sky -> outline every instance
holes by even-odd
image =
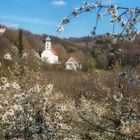
[[[61,33],[56,32],[57,25],[59,24],[62,18],[68,16],[71,12],[73,8],[78,7],[82,4],[84,0],[0,0],[1,4],[0,5],[0,24],[8,26],[10,28],[19,29],[17,28],[22,28],[31,32],[35,34],[47,34],[57,36],[62,38],[75,37],[80,37],[90,35],[90,32],[95,23],[95,13],[85,13],[75,18],[67,25],[65,27],[64,31]],[[106,4],[116,4],[119,6],[129,7],[131,8],[140,7],[140,0],[104,0],[102,1]],[[109,23],[104,23],[99,25],[99,33],[103,33],[109,30],[110,32],[110,27]],[[97,2],[94,0],[85,0],[90,3],[93,2]]]

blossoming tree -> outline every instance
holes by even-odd
[[[118,74],[118,86],[114,88],[116,88],[115,94],[112,96],[115,102],[115,106],[113,104],[109,104],[104,102],[104,107],[108,104],[112,109],[102,116],[102,124],[97,125],[95,122],[84,116],[87,111],[87,110],[81,115],[80,116],[84,123],[85,122],[89,127],[93,127],[90,130],[97,129],[102,132],[101,133],[107,132],[108,133],[114,133],[113,139],[125,139],[139,139],[140,137],[137,132],[140,130],[139,126],[134,126],[135,122],[139,122],[139,117],[138,108],[131,102],[135,102],[134,100],[130,101],[131,99],[126,97],[127,91],[126,91],[129,86],[130,86],[130,88],[135,85],[139,82],[139,76],[135,75],[133,70],[130,67],[127,72],[122,72]],[[121,41],[132,42],[134,41],[137,35],[139,35],[139,31],[137,28],[137,26],[140,21],[140,9],[136,8],[120,7],[116,5],[104,5],[101,1],[96,2],[91,4],[86,2],[80,7],[78,8],[74,8],[71,13],[67,17],[63,18],[57,29],[58,32],[62,32],[64,30],[64,26],[69,23],[74,18],[80,15],[81,14],[86,12],[86,13],[94,11],[96,12],[96,21],[92,31],[91,32],[92,37],[97,35],[98,26],[98,23],[106,17],[110,17],[109,23],[112,24],[112,32],[110,33],[106,33],[106,36],[108,36],[113,44]],[[131,130],[130,125],[134,127],[133,133],[135,130],[135,134],[130,133]],[[93,131],[92,134],[87,134],[87,139],[92,139],[92,137]],[[116,27],[121,27],[121,28],[120,32],[116,32]],[[116,116],[113,116],[114,113],[111,110],[114,109],[119,112],[116,112]],[[111,126],[110,122],[113,123],[114,127],[112,132],[111,131]],[[128,112],[126,108],[124,107],[127,107],[129,111]],[[106,125],[106,128],[101,126]],[[106,139],[110,139],[109,137]],[[106,133],[104,137],[105,138]],[[96,115],[95,113],[94,116]],[[91,137],[88,136],[90,135]]]
[[[62,32],[64,29],[64,25],[68,24],[74,17],[76,17],[81,14],[87,12],[87,13],[90,12],[95,11],[96,13],[96,20],[95,27],[94,25],[92,32],[91,30],[91,35],[95,37],[99,21],[108,16],[110,17],[110,21],[109,21],[112,25],[112,33],[106,33],[107,36],[111,36],[113,38],[113,42],[120,41],[134,41],[135,37],[139,34],[139,30],[136,27],[140,20],[140,10],[139,8],[135,8],[119,7],[116,5],[103,5],[102,1],[97,1],[99,2],[91,3],[92,4],[85,2],[81,7],[77,8],[74,8],[69,16],[66,17],[62,19],[61,23],[58,26],[57,30],[58,32]],[[117,23],[121,28],[122,29],[120,32],[120,33],[115,32],[116,27]]]

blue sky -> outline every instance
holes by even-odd
[[[81,15],[77,18],[73,19],[71,23],[67,25],[66,25],[65,29],[63,33],[57,33],[56,30],[57,26],[60,22],[62,18],[70,14],[71,10],[75,7],[76,7],[80,6],[83,2],[84,0],[0,0],[1,1],[0,8],[0,24],[4,24],[11,28],[22,28],[31,31],[32,33],[41,34],[48,34],[57,36],[62,37],[77,37],[86,36],[90,34],[90,31],[94,25],[95,21],[95,17],[94,13],[86,13],[82,15]],[[140,7],[140,0],[103,0],[105,4],[111,3],[116,4],[120,6],[130,7]],[[109,23],[99,24],[99,33],[101,33],[105,32],[109,30],[110,32],[110,27]],[[88,2],[95,2],[95,0],[86,0]]]

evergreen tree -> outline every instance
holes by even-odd
[[[24,47],[23,46],[22,32],[21,28],[19,31],[18,44],[17,43],[18,52],[20,60],[19,62],[20,66],[20,72],[19,79],[21,88],[22,86],[22,80],[24,72],[24,65],[23,67],[24,63],[23,65],[23,59],[22,59]]]
[[[23,53],[23,48],[24,50],[23,45],[22,32],[21,28],[19,31],[19,33],[18,46],[19,57],[22,57]]]

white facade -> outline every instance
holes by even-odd
[[[55,50],[52,48],[51,40],[48,36],[45,40],[45,50],[42,52],[41,56],[41,60],[44,62],[51,63],[49,64],[54,64],[58,63],[58,57]]]
[[[77,70],[81,70],[82,69],[82,65],[77,62],[72,56],[66,63],[66,69],[68,70],[72,70],[76,71]]]
[[[51,41],[51,40],[48,36],[45,40],[45,50],[50,50],[51,48],[51,44],[52,46]]]
[[[5,26],[4,28],[0,28],[0,35],[4,35],[3,34],[6,30]]]

